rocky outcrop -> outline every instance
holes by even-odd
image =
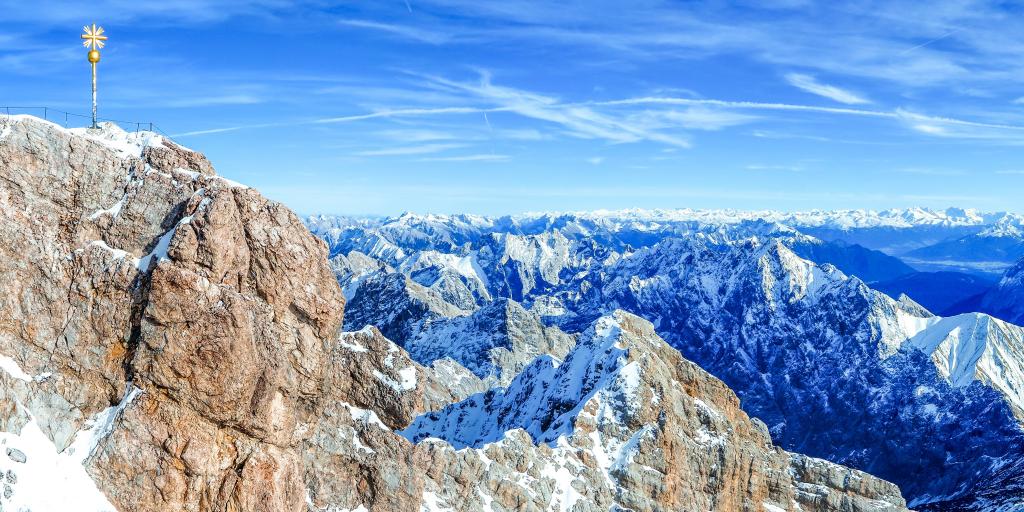
[[[565,333],[556,327],[545,326],[537,313],[525,309],[518,303],[510,299],[498,299],[469,315],[451,318],[442,318],[425,324],[415,336],[403,345],[413,358],[425,365],[444,358],[451,358],[479,377],[493,384],[506,385],[533,360],[542,355],[553,357],[555,361],[561,361],[575,344],[575,337]]]
[[[0,229],[0,273],[4,282],[0,351],[27,374],[48,376],[8,393],[8,424],[18,414],[32,416],[60,452],[105,408],[123,401],[132,388],[142,390],[118,415],[118,425],[90,451],[88,470],[113,506],[120,510],[303,510],[306,503],[299,447],[311,423],[316,421],[330,346],[341,326],[343,299],[326,262],[326,245],[311,236],[292,212],[251,190],[215,176],[205,158],[150,134],[127,134],[110,125],[98,132],[70,131],[29,118],[4,118],[0,143],[0,205],[6,218]]]
[[[375,328],[340,334],[345,300],[327,261],[328,251],[290,211],[247,188],[216,176],[204,157],[149,133],[128,134],[108,125],[98,131],[68,130],[33,118],[0,117],[0,287],[0,440],[5,446],[3,507],[19,510],[251,511],[456,509],[584,510],[622,505],[638,509],[770,510],[800,505],[806,510],[867,510],[903,508],[893,485],[833,464],[790,455],[772,447],[762,426],[746,418],[728,389],[662,343],[647,322],[622,314],[610,320],[620,335],[605,335],[600,324],[585,349],[576,348],[557,369],[589,368],[609,382],[629,383],[635,400],[621,401],[626,389],[597,385],[582,373],[572,389],[604,390],[607,402],[572,393],[573,401],[544,400],[535,417],[564,418],[558,437],[538,437],[528,424],[494,422],[489,442],[458,450],[441,439],[413,443],[393,431],[424,422],[429,411],[473,406],[483,395],[482,381],[450,358],[423,367]],[[409,302],[408,284],[384,282],[378,294]],[[554,375],[554,360],[546,356],[525,368],[519,379],[526,379],[537,366]],[[631,457],[609,459],[612,447]],[[635,385],[626,368],[639,368]]]
[[[560,366],[554,366],[550,358],[541,357],[524,370],[507,388],[498,388],[417,418],[402,434],[412,440],[439,438],[479,452],[482,459],[504,459],[510,456],[506,442],[539,443],[536,449],[523,451],[536,479],[554,481],[551,499],[540,508],[622,510],[899,510],[905,505],[895,485],[825,461],[789,454],[772,445],[764,425],[750,419],[741,411],[737,397],[719,380],[692,364],[657,336],[651,323],[620,311],[599,319]],[[458,491],[442,485],[439,496],[450,503],[458,501]],[[542,485],[518,481],[520,487],[536,489]],[[506,432],[518,429],[526,435],[511,438]]]
[[[449,303],[433,290],[425,287],[402,274],[380,271],[372,274],[361,280],[353,293],[346,319],[347,324],[350,328],[359,329],[368,325],[375,325],[390,339],[403,343],[421,331],[425,324],[435,320],[465,315],[469,313]]]

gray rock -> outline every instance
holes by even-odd
[[[17,449],[13,448],[8,448],[6,451],[8,457],[13,461],[19,463],[26,463],[27,459],[26,455],[21,451]]]

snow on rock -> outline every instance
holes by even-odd
[[[0,462],[0,470],[5,469],[7,475],[5,487],[11,489],[10,496],[5,492],[1,502],[4,509],[43,512],[61,512],[69,510],[79,510],[85,512],[116,512],[117,510],[97,487],[83,465],[99,443],[112,431],[115,421],[122,412],[138,395],[140,390],[131,388],[120,403],[97,414],[86,423],[86,428],[78,432],[70,446],[60,451],[40,428],[35,418],[29,413],[29,421],[17,432],[0,432],[0,447],[6,448],[10,460]]]
[[[0,355],[0,369],[7,373],[10,377],[26,382],[30,382],[34,380],[33,377],[25,373],[15,360],[9,357]]]
[[[349,412],[352,418],[357,421],[367,425],[373,425],[385,430],[390,430],[379,418],[374,411],[361,408],[345,403],[343,405]]]
[[[141,157],[146,147],[163,147],[164,138],[156,133],[145,131],[127,132],[115,123],[107,122],[101,122],[98,129],[94,130],[90,128],[76,128],[66,129],[69,133],[95,141],[115,151],[122,156],[128,156]]]
[[[410,391],[416,388],[416,369],[412,366],[398,370],[398,380],[390,377],[376,370],[373,371],[373,375],[380,380],[399,393]]]
[[[931,355],[941,374],[955,386],[961,387],[979,381],[999,391],[1012,405],[1019,417],[1024,418],[1024,328],[998,320],[990,316],[978,313],[969,313],[939,320],[933,325],[917,334],[909,340],[909,344]]]
[[[526,310],[517,302],[507,299],[498,299],[466,316],[439,319],[424,323],[422,329],[404,344],[411,357],[421,364],[428,365],[439,359],[450,358],[456,361],[482,379],[507,385],[517,373],[538,356],[547,354],[553,358],[556,364],[562,360],[574,344],[574,339],[556,327],[545,326],[538,314]]]
[[[738,409],[738,401],[723,384],[684,359],[655,334],[651,323],[619,310],[597,319],[558,367],[544,355],[523,370],[507,388],[497,388],[421,416],[399,434],[422,445],[435,446],[439,439],[451,444],[461,454],[473,454],[494,471],[511,446],[529,443],[537,446],[526,451],[531,460],[525,473],[510,473],[502,478],[511,485],[530,489],[549,488],[549,501],[545,508],[562,510],[599,503],[598,508],[649,510],[655,490],[683,485],[696,491],[658,506],[668,509],[738,509],[745,495],[767,484],[763,495],[773,502],[799,504],[809,511],[821,497],[862,504],[856,493],[865,493],[894,510],[904,509],[896,487],[821,460],[815,475],[792,466],[791,457],[771,446],[767,436]],[[832,487],[837,482],[857,482],[857,492]],[[820,496],[806,495],[799,490],[812,485]],[[442,499],[452,496],[441,489],[432,491]],[[843,476],[822,477],[830,471],[845,472]],[[751,455],[758,463],[742,462]],[[670,455],[665,446],[678,446]],[[767,470],[768,480],[758,475]]]
[[[609,394],[604,398],[626,406],[638,384],[638,369],[634,364],[625,375],[621,375],[622,367],[627,366],[626,351],[618,343],[618,325],[612,317],[604,317],[598,321],[588,339],[577,346],[561,365],[556,366],[550,356],[541,356],[523,370],[507,388],[499,388],[471,397],[469,401],[479,407],[483,414],[471,416],[459,415],[433,418],[431,414],[418,418],[402,434],[413,441],[428,437],[439,437],[447,440],[457,447],[476,446],[500,440],[506,430],[522,428],[539,442],[553,443],[557,438],[571,432],[574,418],[590,398],[598,393]]]

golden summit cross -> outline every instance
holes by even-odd
[[[96,130],[97,126],[97,64],[100,60],[100,54],[99,49],[103,48],[108,37],[104,35],[104,28],[98,27],[95,23],[90,26],[83,27],[84,33],[80,36],[83,41],[83,46],[90,49],[88,53],[88,59],[91,64],[92,72],[92,128]]]
[[[80,38],[84,40],[82,45],[91,50],[102,49],[105,45],[104,41],[105,41],[109,38],[103,35],[104,29],[94,24],[91,26],[86,26],[83,28],[84,32]]]

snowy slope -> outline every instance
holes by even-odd
[[[965,387],[978,380],[999,391],[1013,407],[1018,417],[1024,420],[1024,328],[1004,322],[987,315],[976,313],[969,313],[940,320],[910,339],[909,344],[931,355],[941,375],[950,381],[954,386]]]
[[[57,512],[76,510],[87,512],[113,512],[117,510],[97,487],[83,464],[93,453],[102,440],[109,435],[117,418],[139,393],[139,389],[130,389],[121,403],[100,412],[86,421],[84,427],[72,436],[69,446],[58,448],[31,412],[14,397],[16,414],[23,417],[24,423],[8,432],[0,432],[0,445],[3,451],[0,462],[0,472],[3,476],[5,491],[0,500],[0,508],[18,511]],[[31,376],[24,373],[14,360],[0,355],[6,378],[0,377],[0,382],[5,386],[34,386],[48,379],[49,375]],[[53,492],[57,487],[61,492]]]

